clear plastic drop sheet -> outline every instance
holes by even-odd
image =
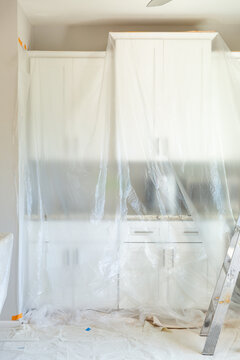
[[[92,310],[104,312],[117,311],[144,319],[155,314],[162,322],[178,325],[199,325],[203,318],[239,211],[240,196],[239,179],[240,170],[238,142],[240,133],[239,104],[240,67],[218,34],[198,34],[172,35],[161,33],[111,33],[105,57],[41,57],[24,55],[22,70],[25,77],[25,99],[20,127],[21,171],[21,259],[21,309],[26,315],[36,312],[41,320],[60,310],[73,317],[76,311]]]

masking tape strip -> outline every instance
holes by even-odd
[[[21,47],[23,44],[23,43],[19,37],[18,40],[18,41]]]
[[[22,43],[24,42],[18,37],[18,41],[20,45],[20,46],[24,48],[24,50],[28,50],[27,45]]]
[[[23,316],[23,315],[21,312],[20,314],[12,316],[12,321],[16,321],[22,318]]]

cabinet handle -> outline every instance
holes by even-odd
[[[163,249],[163,267],[165,268],[167,264],[168,269],[173,268],[175,267],[175,249],[171,249],[171,253],[169,249],[166,252],[166,249]],[[169,260],[168,260],[166,265],[166,262],[166,255]],[[171,260],[171,265],[169,265],[170,263]]]
[[[136,234],[152,234],[155,232],[153,231],[146,231],[134,230],[133,233]]]
[[[69,250],[65,250],[63,254],[63,263],[65,266],[69,266],[70,265],[70,261]]]
[[[175,264],[175,251],[176,250],[172,249],[172,268],[174,268]]]
[[[75,254],[74,258],[75,256],[75,262],[74,260],[75,265],[78,265],[79,263],[79,255],[78,248],[76,248],[75,251],[74,256]]]
[[[199,232],[197,231],[184,231],[184,234],[199,234]]]

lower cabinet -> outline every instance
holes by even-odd
[[[207,256],[204,246],[198,232],[193,222],[187,221],[133,222],[128,223],[128,235],[127,240],[122,245],[120,279],[120,291],[119,302],[120,308],[135,309],[146,309],[158,311],[159,308],[185,309],[190,308],[205,308],[209,300],[208,293],[208,278],[209,274]]]
[[[102,310],[117,309],[118,305],[117,301],[118,297],[118,285],[119,281],[118,277],[117,256],[118,252],[116,244],[117,239],[116,234],[117,229],[107,222],[96,226],[96,227],[88,222],[68,221],[49,221],[41,223],[36,221],[28,224],[28,234],[29,242],[26,247],[28,255],[28,262],[26,298],[29,308],[39,307],[45,304],[52,304],[54,307],[68,309],[93,309]]]
[[[208,270],[206,254],[203,245],[198,243],[160,244],[146,244],[127,243],[122,252],[120,278],[120,308],[134,309],[137,308],[151,309],[156,310],[161,307],[170,307],[175,309],[194,308],[204,308],[207,300],[208,280]]]
[[[120,234],[120,238],[116,236],[117,229],[108,224],[100,224],[97,230],[89,223],[77,222],[49,221],[42,224],[33,221],[28,226],[28,250],[26,295],[29,308],[38,307],[45,304],[51,304],[60,308],[72,308],[105,310],[116,309],[135,309],[157,310],[161,307],[181,308],[203,308],[208,300],[207,294],[208,282],[208,263],[204,247],[199,238],[198,233],[190,223],[150,222],[127,222],[123,224]]]

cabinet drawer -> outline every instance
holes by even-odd
[[[126,243],[202,243],[199,233],[193,221],[168,221],[142,222],[138,222],[129,222],[128,227],[128,231],[127,238],[123,240]]]
[[[179,243],[177,242],[184,243],[202,243],[202,241],[199,235],[199,232],[194,223],[189,221],[182,222],[178,221],[180,222],[171,222],[169,226],[169,242],[174,242]]]

